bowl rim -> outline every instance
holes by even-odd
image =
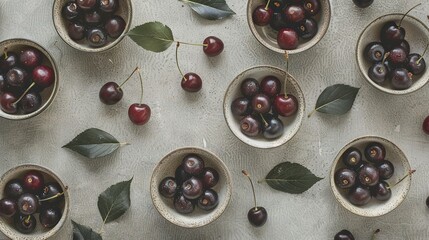
[[[0,178],[0,182],[5,181],[5,177],[10,176],[16,173],[14,172],[23,167],[22,171],[36,170],[41,171],[45,174],[49,175],[56,180],[61,187],[69,187],[54,171],[47,167],[37,164],[29,163],[25,163],[16,166],[8,170],[2,174]],[[51,232],[48,236],[43,236],[48,233],[54,229],[52,229],[44,233],[39,237],[31,237],[32,234],[24,235],[31,239],[37,240],[42,239],[50,238],[54,236],[63,229],[69,216],[70,210],[70,189],[66,190],[64,188],[64,207],[61,219],[56,225],[61,224],[55,231]],[[6,232],[3,231],[3,228],[0,224],[0,231],[8,237],[13,238],[17,236],[10,235]],[[22,238],[17,238],[20,239]]]
[[[32,40],[24,38],[10,38],[12,39],[7,39],[0,42],[0,45],[5,44],[11,46],[20,45],[33,47],[32,45],[36,46],[42,53],[47,58],[51,65],[53,70],[54,70],[55,78],[52,91],[47,101],[38,109],[32,113],[16,115],[7,113],[0,110],[0,117],[9,120],[25,120],[36,116],[43,112],[50,107],[56,97],[59,87],[59,82],[60,76],[57,65],[54,59],[48,50],[38,43]],[[16,44],[17,41],[20,44]]]
[[[355,138],[347,143],[339,150],[332,163],[330,172],[329,176],[330,180],[331,191],[337,201],[342,207],[346,209],[350,212],[356,215],[371,218],[383,216],[390,213],[402,204],[406,198],[410,189],[411,185],[411,178],[407,178],[410,180],[403,182],[408,184],[405,185],[403,198],[396,204],[394,205],[387,211],[379,214],[365,215],[351,209],[343,204],[343,202],[338,198],[345,199],[339,192],[336,187],[334,179],[336,167],[341,158],[341,156],[346,150],[354,145],[358,141],[362,140],[366,140],[373,141],[377,139],[389,143],[401,153],[406,161],[404,162],[406,163],[405,168],[411,169],[411,167],[408,158],[402,150],[394,143],[388,139],[380,136],[372,135],[366,135]]]
[[[132,23],[133,13],[133,7],[132,0],[126,0],[129,4],[129,16],[126,21],[126,25],[124,30],[121,35],[112,42],[104,46],[97,48],[93,48],[84,46],[77,43],[75,45],[73,39],[67,39],[63,34],[62,35],[58,29],[63,27],[60,21],[57,21],[57,18],[62,18],[61,13],[55,12],[55,7],[60,4],[60,0],[54,0],[52,7],[52,19],[55,30],[62,40],[69,46],[75,49],[83,52],[94,53],[100,53],[108,51],[116,47],[124,39],[128,32],[130,28]]]
[[[425,79],[419,79],[425,82],[419,87],[414,89],[411,87],[407,89],[403,90],[396,90],[387,88],[377,84],[369,78],[363,68],[363,64],[361,62],[360,57],[360,53],[359,51],[363,34],[378,21],[382,20],[383,18],[395,16],[403,16],[403,13],[391,13],[380,16],[376,18],[367,25],[365,27],[360,34],[357,41],[355,49],[356,61],[358,66],[359,72],[364,79],[371,85],[380,91],[386,93],[393,95],[404,95],[412,93],[422,88],[429,82],[429,78]],[[417,18],[410,15],[408,15],[404,18],[409,18],[419,23],[427,32],[429,35],[429,27]],[[363,46],[360,48],[364,48]]]
[[[247,145],[254,147],[258,149],[272,149],[277,148],[285,144],[295,137],[302,125],[305,113],[305,98],[304,93],[295,77],[285,70],[281,68],[275,66],[267,65],[255,65],[244,70],[235,76],[233,80],[231,81],[226,90],[223,99],[223,114],[225,121],[227,124],[228,128],[236,138],[240,139],[239,140]],[[229,106],[224,105],[226,104],[227,94],[232,85],[238,78],[238,77],[246,72],[254,69],[258,69],[259,68],[268,68],[283,72],[290,77],[291,77],[296,84],[298,92],[302,92],[302,110],[303,114],[301,118],[299,120],[297,131],[296,131],[291,135],[289,139],[278,145],[269,146],[263,147],[265,146],[254,145],[253,143],[253,145],[245,141],[238,136],[232,131],[231,126],[226,116],[226,111],[230,110],[229,109]]]
[[[286,50],[276,47],[274,47],[266,43],[259,35],[255,33],[255,27],[253,23],[252,22],[252,9],[250,8],[251,2],[254,0],[249,0],[246,7],[247,17],[246,17],[248,25],[251,31],[252,35],[256,38],[259,43],[265,47],[270,50],[278,53],[283,54],[286,52],[291,55],[300,53],[305,51],[313,47],[323,39],[325,35],[328,30],[331,23],[332,10],[331,1],[329,0],[320,0],[322,1],[326,1],[327,3],[328,9],[328,13],[326,25],[326,28],[320,29],[319,27],[318,31],[322,30],[321,31],[319,39],[312,44],[307,46],[291,50]]]
[[[194,146],[186,146],[180,147],[175,149],[164,155],[160,161],[158,161],[152,171],[150,182],[150,192],[152,203],[155,207],[155,208],[162,217],[167,220],[174,225],[179,226],[184,228],[193,229],[203,227],[212,223],[216,221],[225,211],[228,207],[231,201],[232,195],[233,182],[232,179],[231,174],[227,166],[222,159],[212,152],[206,149]],[[159,206],[155,203],[155,199],[161,198],[158,193],[158,188],[153,186],[158,186],[159,183],[155,183],[155,170],[159,167],[162,162],[166,161],[166,158],[177,153],[181,151],[188,151],[193,150],[205,152],[215,158],[225,171],[226,179],[225,178],[226,188],[226,196],[225,194],[226,202],[225,207],[218,213],[213,216],[212,220],[204,224],[199,224],[191,225],[181,224],[180,222],[176,222],[172,219],[166,218],[159,208]],[[214,211],[217,209],[213,209],[213,213]]]

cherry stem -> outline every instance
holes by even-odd
[[[35,84],[35,82],[32,82],[31,84],[24,92],[16,101],[11,104],[14,105],[15,105],[22,100],[22,99],[31,89]]]
[[[268,125],[269,125],[265,119],[262,114],[259,114],[263,121],[266,128]]]
[[[287,95],[287,82],[289,78],[289,55],[287,51],[285,51],[284,58],[285,56],[286,64],[286,76],[284,86],[284,92],[286,100],[288,98]]]
[[[371,240],[375,240],[376,234],[380,232],[381,230],[380,229],[376,229],[373,234],[371,238]]]
[[[386,60],[390,54],[390,52],[389,52],[385,53],[385,54],[383,58],[382,63],[384,64]]]
[[[181,43],[182,42],[177,42],[176,47],[175,55],[176,61],[176,65],[182,77],[186,82],[187,80],[184,75],[180,68],[178,58],[178,49]]]
[[[48,198],[38,200],[40,201],[38,202],[42,202],[51,200],[59,197],[63,195],[64,195],[65,191],[69,190],[68,189],[68,186],[66,186],[64,191],[60,193],[55,194],[55,195]]]
[[[422,4],[423,3],[420,3],[416,5],[407,11],[403,16],[400,21],[398,25],[398,28],[400,28],[403,20],[405,17],[406,16],[407,16],[409,12],[410,12],[414,9]]]
[[[266,6],[265,5],[265,10],[268,10],[269,5],[271,1],[272,0],[268,0]]]
[[[24,220],[25,223],[28,224],[31,218],[31,215],[28,215]]]
[[[393,185],[387,188],[390,189],[391,189],[400,183],[408,177],[409,176],[410,178],[412,174],[415,173],[416,170],[409,170],[409,172],[397,182]]]
[[[242,170],[242,173],[248,178],[251,185],[254,199],[255,209],[256,211],[257,209],[256,197],[255,193],[254,186],[249,174],[246,170]]]
[[[4,56],[6,60],[8,57],[7,52],[8,48],[6,46],[4,49]]]
[[[143,80],[140,70],[141,69],[137,67],[138,70],[137,70],[139,77],[141,85],[141,93],[140,104],[143,104]]]
[[[428,49],[429,45],[429,44],[427,44],[425,49],[421,56],[416,62],[418,64],[420,64],[420,62],[423,58],[423,57],[426,53]]]
[[[119,85],[118,89],[122,89],[120,88],[133,76],[136,71],[138,71],[139,67],[136,67],[133,71],[125,81]]]
[[[207,44],[194,43],[190,43],[178,41],[173,41],[176,42],[178,44],[182,44],[186,45],[197,46],[207,47],[209,45]]]

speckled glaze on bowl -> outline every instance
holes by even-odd
[[[371,142],[379,142],[386,148],[386,157],[394,166],[394,175],[386,181],[391,186],[407,174],[411,168],[405,154],[395,144],[388,140],[377,136],[365,136],[355,139],[342,148],[335,158],[331,168],[330,179],[331,188],[336,199],[346,209],[355,214],[366,217],[376,217],[384,215],[390,212],[399,206],[407,196],[411,183],[411,177],[408,177],[403,181],[391,189],[392,191],[392,195],[390,199],[386,201],[379,201],[373,198],[367,205],[361,206],[355,206],[347,200],[347,195],[348,189],[341,189],[337,187],[334,180],[335,172],[340,168],[345,167],[341,159],[341,157],[346,150],[351,147],[355,147],[360,150],[364,159],[365,159],[363,149]]]
[[[23,234],[17,231],[10,222],[6,218],[0,217],[0,231],[7,236],[12,239],[17,240],[42,240],[47,239],[54,236],[63,226],[67,219],[69,214],[69,210],[70,200],[69,191],[64,191],[64,204],[60,207],[62,210],[62,216],[60,220],[54,228],[47,230],[42,227],[38,218],[38,214],[35,216],[37,221],[36,229],[33,233],[27,234]],[[42,166],[31,164],[24,164],[13,168],[4,173],[0,180],[0,199],[2,199],[5,186],[10,180],[17,178],[22,178],[25,173],[31,170],[36,170],[41,172],[44,176],[46,182],[56,182],[60,185],[63,190],[66,189],[66,186],[58,176],[51,170]]]
[[[225,119],[228,126],[235,136],[245,143],[251,146],[264,149],[277,147],[287,142],[298,132],[303,120],[305,109],[305,104],[304,95],[298,83],[292,75],[279,68],[271,66],[256,66],[248,69],[239,74],[230,84],[224,96],[223,109]],[[296,114],[290,117],[285,117],[279,116],[284,125],[284,131],[282,135],[275,139],[265,139],[264,137],[260,136],[252,138],[247,136],[240,131],[240,118],[234,116],[231,110],[231,103],[237,98],[241,96],[240,87],[242,81],[249,77],[254,78],[260,82],[264,77],[272,75],[278,78],[282,84],[281,93],[285,93],[283,92],[286,77],[288,77],[288,81],[286,81],[287,94],[292,94],[298,99],[298,109]]]
[[[264,46],[269,49],[275,52],[284,54],[286,51],[290,54],[296,54],[304,51],[309,49],[318,43],[324,36],[327,31],[330,24],[331,12],[330,0],[320,0],[321,8],[319,13],[314,18],[318,24],[318,32],[312,39],[306,40],[300,38],[298,47],[293,50],[286,50],[280,48],[277,43],[277,31],[273,30],[270,26],[258,26],[253,23],[252,16],[254,10],[258,5],[266,4],[266,0],[249,0],[247,6],[247,21],[250,29],[255,38]]]
[[[98,48],[94,48],[85,43],[85,39],[77,42],[71,39],[68,34],[67,31],[68,20],[64,19],[62,16],[62,9],[65,4],[71,0],[54,0],[52,11],[53,20],[54,26],[58,34],[63,40],[66,43],[70,46],[76,49],[81,51],[94,53],[97,52],[103,52],[109,50],[118,45],[119,42],[121,42],[130,28],[132,19],[132,0],[121,0],[118,9],[114,14],[121,16],[125,20],[126,24],[125,30],[123,32],[118,38],[108,43],[104,46]]]
[[[383,92],[396,95],[406,94],[411,93],[423,87],[429,80],[429,72],[428,68],[421,76],[413,76],[413,83],[410,88],[403,90],[394,90],[387,79],[385,85],[379,85],[370,79],[368,75],[368,70],[371,66],[371,63],[365,59],[364,52],[365,47],[371,42],[375,41],[380,42],[380,31],[384,23],[391,21],[399,22],[403,15],[396,13],[382,16],[371,22],[361,33],[356,46],[356,56],[359,69],[363,77],[375,88]],[[403,21],[401,26],[405,29],[406,33],[405,40],[409,41],[411,53],[415,53],[422,54],[426,46],[429,42],[429,28],[421,21],[411,16],[406,16]],[[428,58],[425,56],[426,64],[429,64]]]
[[[193,147],[186,147],[177,149],[169,153],[159,162],[153,171],[150,184],[150,190],[153,203],[158,212],[168,221],[176,225],[186,228],[195,228],[204,226],[214,221],[220,217],[227,207],[230,201],[232,193],[232,181],[231,176],[227,167],[222,160],[212,153],[204,149]],[[173,199],[162,197],[157,189],[161,181],[166,177],[170,176],[174,177],[176,168],[180,165],[183,159],[186,155],[191,153],[199,155],[204,161],[206,167],[211,167],[218,171],[220,179],[216,186],[213,189],[218,193],[219,203],[217,207],[210,211],[206,211],[199,209],[196,205],[194,212],[187,214],[181,214],[176,211],[173,206]]]
[[[42,106],[37,110],[31,113],[27,114],[12,114],[6,113],[0,110],[0,117],[11,120],[21,120],[28,119],[37,115],[41,113],[47,109],[53,102],[58,91],[59,85],[59,73],[56,65],[54,60],[47,50],[38,44],[30,40],[24,39],[10,39],[0,42],[0,49],[6,49],[11,52],[15,52],[19,55],[19,51],[27,47],[32,47],[39,50],[44,56],[42,64],[49,66],[53,69],[55,79],[53,85],[45,89],[41,92],[42,100]]]

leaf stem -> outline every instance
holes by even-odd
[[[197,46],[207,47],[209,45],[207,44],[194,43],[190,43],[179,41],[173,41],[176,42],[178,44],[182,44],[186,45]]]
[[[308,119],[309,118],[313,115],[316,110],[317,109],[313,109],[308,115]]]
[[[254,186],[249,174],[246,170],[242,170],[243,175],[244,175],[248,178],[251,185],[254,199],[255,209],[256,211],[257,209],[256,197],[255,193]]]
[[[187,80],[184,75],[180,68],[178,58],[178,49],[181,43],[179,42],[177,42],[176,47],[175,55],[176,61],[176,65],[182,77],[182,80],[183,78],[186,82]]]
[[[405,17],[406,16],[407,16],[409,12],[410,12],[417,7],[423,3],[420,3],[416,5],[407,11],[402,17],[398,25],[398,28],[400,28],[403,20]]]
[[[266,6],[265,5],[265,10],[268,10],[269,5],[271,1],[272,0],[268,0]]]
[[[428,43],[424,51],[421,56],[416,62],[418,64],[420,64],[420,62],[423,58],[423,57],[426,53],[428,49],[429,45]]]
[[[390,189],[391,189],[396,186],[408,177],[411,177],[412,174],[415,173],[416,170],[409,170],[408,173],[397,182],[393,185],[387,188]]]
[[[22,99],[31,89],[35,84],[35,82],[32,82],[31,84],[24,92],[16,101],[11,104],[14,105],[15,105],[22,100]]]
[[[124,143],[119,143],[121,147],[127,145],[131,145],[131,144],[127,142],[122,142]]]
[[[140,69],[139,67],[137,71],[138,73],[141,85],[141,93],[140,104],[143,104],[143,89],[144,91],[143,86],[143,80],[140,70]]]
[[[376,229],[373,234],[371,238],[371,240],[375,240],[376,234],[380,232],[381,230],[380,229]]]
[[[118,88],[120,89],[134,74],[137,70],[138,72],[139,67],[136,67],[126,80],[122,83],[120,84]]]

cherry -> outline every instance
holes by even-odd
[[[425,133],[428,134],[429,134],[429,116],[428,116],[424,119],[422,128]]]
[[[279,29],[290,27],[290,25],[285,19],[282,13],[280,12],[274,12],[272,17],[271,18],[270,23],[269,23],[271,28],[277,31],[281,30]]]
[[[29,193],[24,193],[18,198],[17,203],[18,208],[21,213],[26,215],[30,215],[34,213],[38,210],[39,206],[39,201],[37,197],[33,194]]]
[[[357,206],[362,206],[367,204],[371,199],[371,194],[369,189],[365,187],[360,186],[356,186],[351,189],[348,194],[348,200],[353,204]]]
[[[97,0],[76,0],[77,5],[84,10],[88,10],[94,8],[96,6],[97,2]]]
[[[234,115],[239,116],[244,116],[249,114],[252,112],[251,103],[249,99],[244,97],[239,97],[232,102],[231,106],[231,110]]]
[[[114,12],[118,9],[119,3],[119,1],[117,0],[100,0],[99,3],[99,8],[102,12],[106,13],[110,13]]]
[[[298,46],[298,35],[296,31],[291,28],[282,28],[284,29],[280,29],[277,36],[277,42],[280,48],[287,50],[292,50],[297,48]]]
[[[3,74],[0,74],[0,93],[5,91],[8,86],[5,78]]]
[[[410,53],[410,46],[408,42],[409,41],[403,40],[398,46],[404,49],[406,53],[406,55],[409,55]],[[389,50],[391,50],[390,48]]]
[[[308,39],[312,38],[316,35],[318,31],[318,27],[317,23],[314,19],[310,18],[307,18],[300,22],[297,27],[297,31],[298,35],[304,39]]]
[[[191,178],[185,181],[182,185],[183,196],[187,197],[186,198],[191,200],[199,198],[202,195],[203,191],[203,185],[201,180],[195,177],[191,177]]]
[[[249,115],[245,117],[240,121],[240,129],[242,133],[248,136],[253,137],[257,136],[261,130],[261,124],[259,120],[255,117],[253,115]]]
[[[352,168],[356,168],[362,164],[362,157],[361,153],[358,148],[351,147],[345,151],[341,158],[343,163],[348,167]]]
[[[20,102],[21,106],[21,108],[25,114],[31,113],[37,110],[41,107],[42,103],[42,99],[41,95],[37,92],[27,92],[22,98]]]
[[[187,173],[193,176],[197,176],[201,174],[204,170],[205,165],[203,159],[199,156],[195,154],[188,154],[183,158],[182,163],[183,170]]]
[[[373,163],[377,163],[382,161],[385,159],[386,153],[385,147],[380,143],[376,142],[371,142],[365,147],[364,154],[367,160]]]
[[[88,42],[91,47],[100,47],[104,46],[107,42],[107,35],[104,30],[103,30],[99,28],[92,28],[87,31],[87,38]]]
[[[197,202],[198,207],[204,210],[208,211],[214,209],[218,205],[219,201],[218,195],[217,192],[211,189],[206,189],[198,199]]]
[[[287,22],[296,23],[300,22],[300,21],[304,20],[305,16],[305,10],[302,6],[292,5],[288,5],[284,10],[284,15]]]
[[[62,16],[66,19],[70,21],[73,20],[77,19],[79,17],[80,13],[78,5],[74,2],[69,2],[65,4],[62,10]]]
[[[14,180],[10,180],[6,185],[4,191],[5,196],[6,196],[9,198],[15,199],[20,198],[18,197],[24,193],[24,191],[22,181],[19,179],[12,179]]]
[[[351,232],[345,229],[343,229],[334,236],[334,240],[355,240],[355,239]],[[372,1],[374,0],[370,0]]]
[[[28,47],[20,52],[19,60],[21,65],[26,68],[31,68],[31,69],[41,64],[41,63],[43,59],[43,55],[39,50],[32,47]]]
[[[376,198],[377,200],[382,201],[386,201],[390,199],[392,193],[388,183],[382,181],[378,183],[370,189],[371,191],[372,196]]]
[[[349,188],[355,185],[357,177],[357,176],[356,172],[347,168],[341,168],[336,171],[334,178],[334,180],[337,186],[344,189],[345,188]]]
[[[426,68],[425,60],[424,60],[420,54],[414,53],[409,55],[408,56],[408,60],[407,69],[414,75],[419,75],[425,72]]]
[[[429,209],[429,197],[427,197],[426,201],[426,205]]]
[[[40,65],[36,67],[35,67],[32,72],[33,80],[36,84],[44,88],[48,87],[54,83],[54,73],[53,69],[45,65]]]
[[[404,49],[401,47],[396,47],[391,50],[389,55],[387,58],[392,65],[395,66],[403,66],[407,61],[407,55],[405,49]]]
[[[8,92],[5,92],[0,95],[0,102],[1,110],[6,113],[13,114],[17,112],[18,111],[17,104],[14,103],[17,101],[17,97],[12,93]]]
[[[57,225],[57,224],[60,220],[62,216],[61,210],[57,207],[51,207],[43,209],[42,210],[40,213],[39,218],[41,225],[45,228],[52,228]]]
[[[353,0],[354,4],[359,7],[361,8],[365,8],[369,6],[373,3],[374,0]]]
[[[222,40],[214,36],[208,36],[203,42],[203,50],[206,55],[210,57],[213,57],[218,55],[223,51],[224,47]]]
[[[108,83],[104,84],[100,90],[99,95],[100,101],[107,105],[111,105],[115,104],[121,100],[123,96],[123,92],[119,85],[117,83],[113,82],[106,82]]]
[[[192,177],[191,176],[191,175],[185,172],[181,164],[176,168],[175,173],[175,180],[177,185],[180,186],[184,183],[183,182]]]
[[[81,40],[85,38],[85,32],[86,34],[85,28],[82,24],[78,23],[69,23],[67,30],[69,37],[73,40],[77,41]]]
[[[191,72],[184,75],[181,81],[181,88],[188,92],[198,92],[202,87],[202,81],[199,75],[198,75],[195,73]]]
[[[240,86],[240,90],[243,95],[248,98],[251,98],[258,93],[260,88],[259,83],[256,79],[252,78],[247,78],[242,82]]]
[[[267,113],[270,111],[271,107],[271,103],[270,98],[266,95],[262,93],[257,93],[252,99],[252,107],[255,112],[260,113]]]
[[[382,61],[383,58],[385,54],[385,50],[383,46],[380,42],[371,42],[365,47],[364,54],[366,58],[368,61],[376,63]]]
[[[91,10],[93,11],[85,12],[84,15],[84,19],[86,26],[98,26],[102,23],[103,19],[102,15],[97,11],[95,10]]]
[[[303,7],[305,11],[306,15],[313,16],[320,12],[320,4],[319,0],[304,0],[303,5]]]
[[[268,139],[274,139],[280,137],[283,133],[284,126],[282,121],[278,118],[270,114],[266,114],[268,115],[263,116],[263,136]]]
[[[4,72],[6,72],[10,69],[16,66],[19,60],[18,56],[16,53],[12,52],[8,52],[7,54],[3,54],[1,58],[0,59],[0,70]]]
[[[16,202],[12,199],[6,198],[0,200],[0,216],[8,218],[12,217],[18,210]]]
[[[264,207],[258,206],[257,207],[256,201],[256,197],[254,189],[254,186],[249,174],[244,170],[242,170],[242,173],[249,179],[252,189],[254,200],[254,202],[255,206],[250,209],[247,214],[248,220],[253,226],[258,227],[262,226],[266,223],[268,215],[266,210]]]
[[[125,21],[122,17],[116,15],[112,17],[108,19],[107,19],[104,25],[104,29],[105,29],[108,36],[114,38],[118,38],[124,31],[126,26],[126,22]]]
[[[259,26],[264,26],[268,25],[271,19],[273,14],[273,10],[269,8],[268,9],[266,5],[261,5],[257,7],[256,7],[252,14],[252,17],[253,23]]]
[[[18,67],[14,67],[7,72],[6,77],[6,82],[11,86],[23,88],[29,85],[30,81],[29,75],[26,70],[23,69]]]
[[[31,233],[35,230],[37,223],[37,222],[34,216],[33,215],[29,215],[17,214],[14,218],[14,225],[17,230],[22,233],[27,234]]]
[[[174,202],[173,202],[175,210],[180,213],[183,214],[188,214],[194,211],[195,206],[194,206],[193,202],[189,200],[181,193],[178,193],[174,198]]]
[[[414,75],[404,68],[399,68],[392,70],[389,75],[391,83],[394,89],[399,90],[404,90],[409,88],[412,84],[412,76]]]
[[[146,124],[149,120],[151,115],[151,110],[149,106],[145,104],[134,103],[129,107],[128,114],[129,117],[132,122],[137,125],[142,125]]]
[[[286,94],[279,94],[274,98],[273,105],[275,112],[284,117],[288,117],[293,115],[297,112],[298,108],[298,101],[295,96],[294,96],[290,94],[284,95]]]
[[[283,9],[286,4],[284,0],[271,0],[269,3],[268,9],[269,8],[270,10],[271,8],[275,15],[275,13],[280,13]]]
[[[388,71],[388,69],[385,63],[381,62],[377,62],[379,63],[374,63],[368,70],[368,75],[371,80],[378,84],[383,84],[385,81],[387,77]]]
[[[389,21],[384,24],[381,29],[380,36],[382,43],[387,44],[392,44],[390,45],[402,43],[401,42],[403,41],[405,37],[405,33],[406,33],[404,28],[399,26],[393,21]]]
[[[45,185],[39,195],[42,205],[57,205],[64,199],[62,187],[56,182],[50,182]]]
[[[359,170],[358,174],[360,183],[364,185],[365,186],[373,186],[377,184],[379,180],[379,176],[380,177],[378,169],[374,166],[369,164],[364,164]]]
[[[40,191],[44,185],[44,178],[40,171],[31,170],[33,171],[29,171],[24,175],[23,180],[23,186],[25,190],[32,193],[36,193]]]
[[[219,181],[219,174],[215,169],[210,167],[205,167],[201,175],[202,176],[201,178],[203,185],[204,189],[208,189],[214,187]]]
[[[394,168],[393,164],[389,161],[387,160],[385,160],[376,165],[379,172],[380,178],[386,180],[392,177],[394,173]]]
[[[276,95],[280,93],[281,89],[281,83],[279,79],[277,77],[273,76],[268,76],[264,77],[260,84],[260,91],[264,94],[271,98],[276,96]]]

